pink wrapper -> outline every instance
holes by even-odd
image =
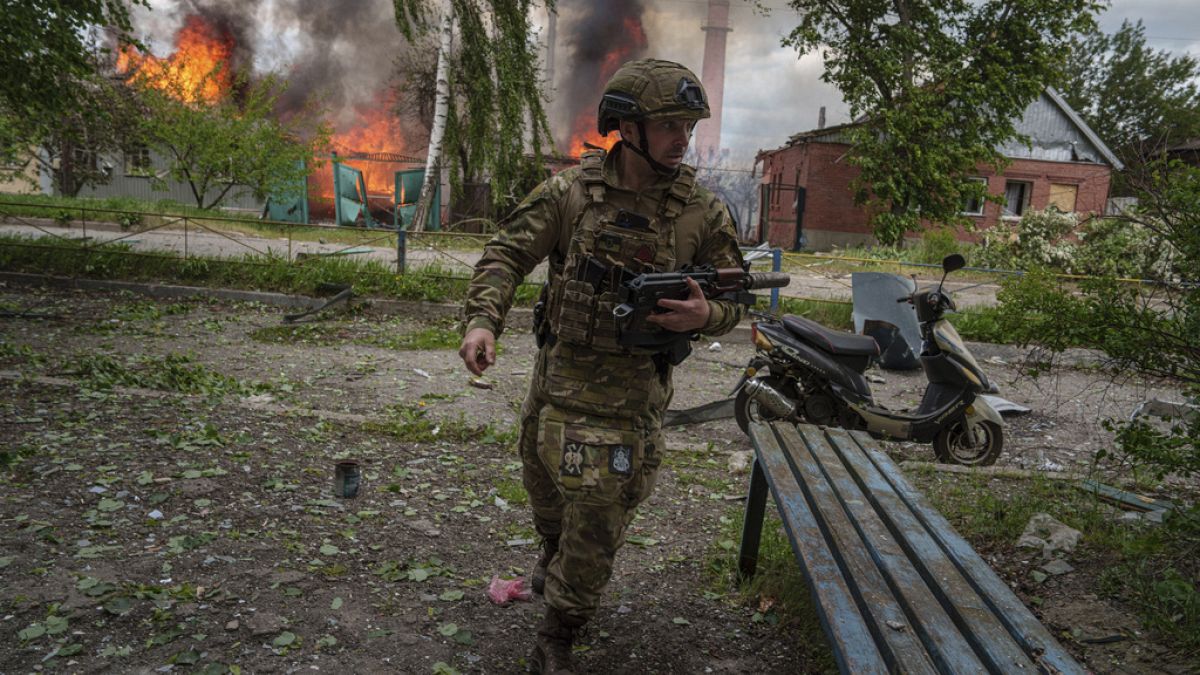
[[[531,601],[532,593],[526,582],[525,577],[517,577],[511,580],[502,580],[498,575],[494,575],[486,591],[490,600],[497,605],[506,605],[515,600],[520,601]]]

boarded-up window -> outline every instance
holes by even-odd
[[[1076,204],[1078,189],[1078,185],[1052,183],[1050,186],[1050,192],[1048,206],[1053,206],[1064,212],[1074,212],[1076,209]]]

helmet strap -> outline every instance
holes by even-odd
[[[648,143],[645,124],[643,120],[636,121],[640,141],[638,145],[631,143],[623,138],[621,142],[627,147],[645,160],[656,173],[666,177],[672,177],[678,172],[678,168],[671,168],[659,162],[652,157],[649,152]]]

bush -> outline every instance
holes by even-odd
[[[1166,280],[1173,276],[1173,264],[1178,252],[1171,243],[1140,223],[1124,219],[1106,218],[1089,221],[1079,234],[1080,244],[1071,269],[1073,273],[1084,275]]]

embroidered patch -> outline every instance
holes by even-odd
[[[626,475],[630,474],[632,470],[632,447],[621,445],[613,445],[609,447],[609,469],[610,473]]]
[[[641,245],[634,254],[634,259],[647,264],[653,264],[655,257],[655,252],[654,248],[648,245]]]
[[[584,445],[576,443],[568,443],[564,446],[560,468],[560,475],[577,477],[582,476],[583,471],[584,451]]]

